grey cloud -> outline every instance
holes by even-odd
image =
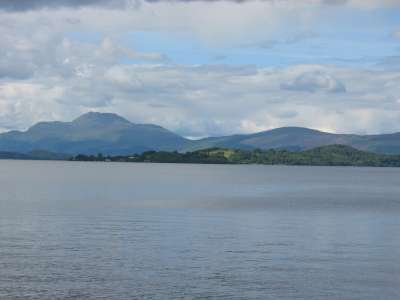
[[[64,31],[46,24],[35,27],[37,16],[48,15],[47,11],[31,14],[4,17],[0,22],[8,21],[16,28],[11,30],[0,25],[0,66],[3,78],[0,82],[0,118],[7,121],[2,126],[25,128],[39,119],[68,119],[86,110],[112,111],[122,113],[135,122],[156,123],[178,132],[193,136],[219,135],[292,125],[354,132],[361,129],[370,132],[381,129],[380,122],[387,120],[386,126],[392,130],[398,126],[399,90],[398,78],[385,71],[381,73],[328,66],[301,66],[286,68],[262,68],[255,66],[225,65],[220,62],[216,65],[191,66],[168,64],[160,64],[161,55],[137,52],[127,49],[111,38],[104,38],[102,43],[91,43],[65,37]],[[150,60],[150,64],[122,64],[128,58]],[[311,92],[307,95],[297,92],[283,92],[281,88]],[[338,79],[351,86],[351,92],[343,93],[345,87]],[[58,12],[53,15],[68,16],[71,12]],[[344,113],[337,113],[338,108],[347,107]],[[35,19],[19,24],[16,20]],[[81,11],[76,17],[81,17],[88,11]],[[57,17],[50,25],[57,25]],[[26,77],[30,80],[14,80]],[[395,98],[388,101],[388,95]],[[322,95],[316,91],[326,91]]]
[[[253,1],[251,0],[0,0],[0,10],[8,11],[13,12],[21,12],[34,10],[47,9],[73,8],[92,7],[102,7],[112,9],[116,9],[135,8],[139,7],[142,2],[154,3],[161,2],[216,2],[221,1],[240,2]],[[271,1],[269,0],[261,0],[264,1]]]
[[[48,9],[63,8],[67,7],[72,8],[76,8],[88,6],[105,6],[111,8],[123,8],[130,4],[134,4],[137,1],[121,0],[55,0],[0,0],[0,9],[7,11],[25,11],[41,9]]]
[[[32,64],[29,63],[13,62],[6,59],[0,59],[0,78],[13,79],[21,80],[30,78],[34,76],[35,68]]]
[[[223,2],[223,1],[227,2],[231,2],[242,3],[256,1],[254,0],[144,0],[147,2],[155,2],[153,3],[160,2]],[[347,4],[349,0],[320,0],[320,2],[318,3],[329,5],[338,5]],[[291,0],[258,0],[261,2],[267,2],[276,4],[280,4],[282,3],[286,4],[290,4]],[[304,3],[308,5],[307,1],[309,0],[305,0]]]
[[[301,74],[294,79],[287,82],[281,84],[281,88],[285,90],[294,91],[312,92],[311,93],[322,91],[324,92],[335,93],[342,93],[346,92],[346,88],[343,83],[338,80],[330,75],[320,71],[312,71]]]
[[[138,52],[133,49],[122,46],[105,36],[100,44],[95,44],[76,41],[45,31],[43,33],[44,38],[31,38],[26,34],[15,35],[0,28],[0,33],[3,37],[0,41],[0,78],[21,79],[27,79],[32,77],[37,73],[38,76],[46,76],[46,74],[56,74],[65,78],[72,77],[89,77],[94,73],[101,73],[112,66],[120,63],[121,60],[128,60],[146,62],[164,63],[169,61],[168,57],[160,53]]]
[[[350,1],[348,0],[322,0],[323,5],[324,4],[333,5],[343,5],[348,3]]]
[[[2,0],[0,3],[0,10],[20,12],[22,11],[26,11],[42,9],[76,8],[92,6],[96,7],[104,7],[112,9],[123,9],[129,7],[138,7],[143,2],[151,3],[168,2],[181,2],[185,3],[192,2],[223,2],[221,1],[239,3],[251,2],[255,0]],[[347,4],[350,0],[320,0],[319,3],[327,5],[342,5]],[[286,0],[258,0],[262,2],[290,4],[290,1]]]
[[[185,134],[195,136],[218,135],[290,125],[295,125],[351,132],[362,130],[369,132],[400,129],[398,119],[400,87],[398,73],[385,69],[379,72],[347,67],[337,68],[330,66],[302,66],[287,68],[263,68],[255,66],[227,66],[218,61],[219,65],[185,66],[166,64],[162,54],[152,53],[141,53],[123,46],[112,39],[104,39],[102,43],[92,43],[70,37],[64,33],[75,31],[96,31],[117,39],[119,30],[136,30],[147,21],[160,23],[155,28],[165,28],[171,19],[187,22],[188,18],[179,18],[180,14],[172,14],[176,6],[170,5],[163,15],[163,19],[153,18],[146,12],[136,20],[130,12],[113,12],[93,10],[46,12],[38,12],[26,14],[13,14],[1,13],[0,24],[0,118],[7,121],[0,127],[20,128],[31,124],[39,119],[68,119],[88,109],[120,112],[136,122],[156,123]],[[43,8],[97,6],[119,8],[136,2],[119,0],[87,1],[20,1],[0,1],[0,8],[15,11]],[[249,20],[260,19],[259,6],[252,8]],[[313,38],[306,35],[289,38],[280,42],[293,43],[302,38]],[[233,17],[226,27],[232,32],[231,26],[244,26]],[[127,60],[145,60],[151,64],[122,64]],[[341,1],[324,1],[328,5],[341,5]],[[194,18],[199,28],[213,22],[200,22]],[[394,65],[398,58],[392,57],[385,65]],[[242,11],[241,7],[232,4],[238,14]],[[214,31],[211,25],[205,28],[207,33]],[[287,6],[295,2],[286,0]],[[147,9],[151,11],[153,6],[148,5]],[[193,14],[195,7],[187,13]],[[350,91],[345,93],[347,85]]]

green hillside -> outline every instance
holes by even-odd
[[[159,151],[149,151],[138,155],[126,156],[91,156],[79,155],[74,157],[73,160],[80,161],[105,161],[128,162],[180,163],[196,163],[205,164],[209,163],[216,164],[255,164],[278,165],[299,165],[322,166],[364,166],[387,167],[400,167],[400,156],[378,154],[361,151],[345,145],[330,145],[300,152],[292,152],[285,150],[262,150],[258,149],[254,150],[238,150],[214,148],[183,153]]]

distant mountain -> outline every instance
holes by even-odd
[[[183,148],[190,141],[157,125],[145,124],[134,124],[116,114],[91,112],[83,115],[71,122],[41,122],[33,126],[24,132],[16,131],[0,134],[0,151],[27,153],[36,150],[43,150],[56,153],[75,154],[93,154],[102,153],[112,155],[119,155],[135,153],[139,153],[149,150],[173,150]]]
[[[388,154],[400,154],[400,133],[377,135],[333,134],[305,128],[297,127],[284,127],[253,134],[206,138],[198,141],[188,146],[185,150],[190,151],[215,147],[220,148],[243,149],[283,149],[291,151],[302,151],[324,146],[337,144],[350,146],[357,149],[375,153]]]
[[[247,134],[218,137],[212,137],[194,141],[189,140],[157,125],[147,124],[135,124],[115,114],[91,112],[79,117],[71,122],[41,122],[33,126],[24,132],[14,131],[0,134],[0,151],[24,154],[39,150],[47,152],[58,153],[73,155],[82,154],[91,155],[101,153],[105,155],[128,155],[152,150],[157,151],[178,151],[183,152],[211,148],[223,148],[248,150],[257,149],[283,149],[291,151],[302,151],[324,146],[337,144],[350,146],[357,149],[370,152],[385,154],[400,154],[400,133],[377,135],[333,134],[305,128],[295,127],[285,127],[252,134]]]

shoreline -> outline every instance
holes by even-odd
[[[369,165],[350,165],[328,164],[289,164],[273,164],[251,163],[205,163],[183,162],[168,162],[148,161],[144,162],[138,161],[95,161],[73,160],[49,159],[20,159],[4,158],[0,158],[0,162],[2,161],[29,162],[65,162],[78,163],[117,164],[150,164],[157,165],[155,164],[172,165],[199,165],[222,166],[258,166],[281,167],[331,167],[335,168],[339,167],[354,168],[376,168],[395,169],[399,169],[399,166],[391,166]]]

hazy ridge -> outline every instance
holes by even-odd
[[[400,133],[376,135],[333,134],[307,128],[295,127],[284,127],[252,134],[244,134],[219,137],[211,137],[193,141],[179,135],[160,126],[151,124],[135,124],[116,114],[89,112],[70,122],[41,122],[34,125],[26,131],[11,131],[0,135],[0,151],[24,154],[28,154],[34,151],[40,151],[73,155],[81,154],[90,155],[101,153],[105,155],[121,155],[138,154],[148,151],[177,151],[181,152],[192,151],[210,148],[223,148],[247,150],[262,149],[283,149],[295,152],[308,150],[318,147],[330,145],[345,145],[364,151],[382,154],[400,154]]]

